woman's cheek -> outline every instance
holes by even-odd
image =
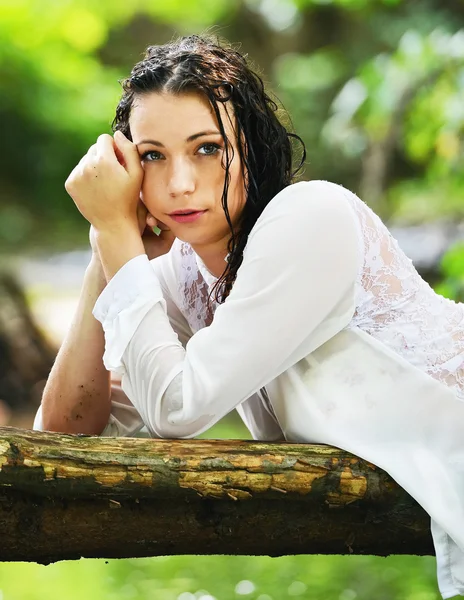
[[[156,197],[159,197],[159,193],[157,194],[156,190],[152,181],[152,178],[145,172],[144,180],[143,181],[141,191],[141,199],[149,211],[154,215],[157,207]]]

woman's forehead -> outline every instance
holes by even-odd
[[[178,131],[184,139],[200,131],[214,130],[220,131],[214,110],[207,98],[202,94],[194,92],[180,94],[160,93],[151,93],[140,95],[134,100],[129,121],[132,136],[143,136],[150,132],[164,133],[173,135]],[[232,125],[228,114],[230,110],[218,102],[218,107],[226,134],[232,134]]]

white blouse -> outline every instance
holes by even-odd
[[[464,470],[464,306],[439,296],[424,282],[380,219],[359,198],[338,185],[315,180],[292,185],[280,192],[268,205],[252,229],[232,291],[224,304],[207,303],[215,279],[189,245],[177,239],[169,253],[150,262],[145,254],[130,260],[111,280],[95,304],[94,315],[102,324],[106,341],[104,365],[121,376],[121,387],[112,393],[112,414],[103,435],[133,435],[145,425],[153,437],[186,438],[202,433],[235,407],[255,439],[332,444],[382,467],[429,512],[437,559],[438,583],[443,599],[464,593]],[[42,429],[40,408],[33,428]]]

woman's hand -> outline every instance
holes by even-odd
[[[175,238],[174,234],[162,223],[156,220],[147,210],[144,204],[141,201],[138,208],[138,221],[146,254],[150,260],[169,252]],[[158,235],[153,232],[154,226],[161,230],[161,233]]]
[[[140,200],[137,209],[137,213],[139,229],[147,256],[150,260],[169,252],[175,237],[169,229],[164,224],[157,221],[147,210],[143,203]],[[96,230],[92,224],[89,233],[89,239],[94,259],[100,260],[99,255],[96,237]],[[158,227],[161,231],[160,235],[156,235],[153,231],[153,227]]]
[[[136,146],[125,137],[122,132],[116,131],[114,138],[106,134],[100,135],[96,143],[89,150],[70,174],[65,184],[66,190],[72,198],[80,212],[94,227],[98,232],[105,231],[117,231],[126,229],[137,224],[137,213],[143,176],[143,170]]]

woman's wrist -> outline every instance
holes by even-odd
[[[102,264],[99,256],[97,252],[92,252],[91,259],[86,269],[86,277],[93,279],[97,283],[99,287],[103,290],[107,283]]]
[[[95,230],[95,240],[104,274],[108,282],[128,261],[137,256],[146,254],[138,224],[129,222],[121,221],[118,226],[112,227],[108,226],[105,228]],[[122,244],[120,240],[125,240]]]

